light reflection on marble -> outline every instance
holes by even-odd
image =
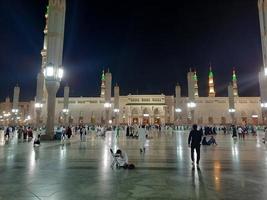
[[[99,199],[229,199],[266,199],[267,192],[265,188],[267,184],[267,144],[262,144],[261,139],[264,133],[259,133],[258,137],[250,136],[243,141],[233,140],[230,135],[225,136],[221,134],[216,137],[219,146],[201,146],[201,154],[200,169],[192,168],[190,156],[190,149],[187,145],[187,139],[188,133],[179,132],[171,134],[164,134],[154,133],[153,139],[147,140],[146,146],[147,150],[145,154],[140,154],[138,140],[126,138],[122,133],[118,139],[114,133],[108,133],[105,138],[89,135],[86,142],[80,142],[78,136],[69,141],[59,142],[43,142],[40,147],[33,148],[32,143],[17,141],[15,137],[7,143],[2,144],[3,133],[0,134],[0,199]],[[114,151],[119,148],[127,151],[130,162],[136,165],[136,170],[111,169],[110,165],[112,161],[109,150],[111,147]]]

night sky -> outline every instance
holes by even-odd
[[[173,95],[175,85],[178,81],[182,87],[182,94],[187,96],[187,87],[186,74],[190,67],[198,70],[200,96],[207,96],[208,88],[208,75],[209,63],[211,63],[214,71],[216,90],[218,96],[227,96],[227,84],[231,79],[232,67],[236,68],[238,77],[240,95],[252,96],[259,95],[258,80],[257,75],[262,62],[259,24],[257,6],[257,0],[231,0],[209,1],[205,0],[197,1],[183,1],[177,5],[177,1],[158,0],[145,1],[123,1],[67,0],[67,4],[64,51],[64,63],[66,74],[61,86],[68,83],[71,88],[71,96],[99,96],[101,70],[109,68],[113,75],[113,84],[119,83],[122,94],[164,94]],[[41,57],[40,52],[43,45],[43,31],[45,23],[44,15],[47,0],[0,0],[0,36],[1,40],[0,49],[0,65],[1,69],[0,90],[0,97],[2,101],[7,95],[12,96],[13,88],[17,82],[21,87],[21,98],[25,100],[33,99],[36,92],[36,78],[41,66]],[[58,94],[62,96],[62,87]]]

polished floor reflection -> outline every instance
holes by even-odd
[[[110,133],[104,138],[92,135],[88,137],[86,142],[80,142],[78,137],[73,138],[71,142],[43,142],[39,148],[33,148],[31,143],[19,141],[15,138],[8,142],[4,141],[2,132],[0,139],[0,200],[19,199],[29,200],[34,199],[53,200],[62,199],[66,200],[97,199],[121,199],[125,200],[144,199],[255,199],[267,199],[267,144],[261,143],[262,133],[258,133],[258,136],[250,136],[243,141],[235,141],[228,135],[218,135],[216,138],[219,145],[202,147],[201,152],[200,168],[193,169],[190,160],[190,150],[187,145],[187,133],[179,132],[171,134],[155,134],[152,139],[146,141],[147,150],[145,154],[140,154],[138,147],[138,139],[129,139],[123,136],[117,138]],[[115,149],[120,148],[128,152],[129,162],[136,164],[136,170],[110,169],[111,159],[109,148]]]

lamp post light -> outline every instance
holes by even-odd
[[[188,103],[187,102],[187,107],[190,108],[195,108],[196,107],[196,103],[192,101]]]
[[[182,109],[178,108],[176,108],[175,111],[177,113],[181,113],[182,111]]]
[[[15,113],[13,114],[17,115],[19,110],[17,109],[12,109],[12,113]]]
[[[111,103],[107,102],[105,103],[104,104],[104,108],[108,108],[106,109],[111,108],[112,104],[111,106]]]
[[[231,108],[227,111],[229,111],[229,113],[235,113],[237,111],[235,109]]]

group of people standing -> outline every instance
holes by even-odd
[[[19,140],[23,139],[24,141],[27,140],[31,141],[34,137],[33,134],[33,129],[29,126],[30,127],[25,126],[21,126],[16,129],[17,128],[13,126],[9,126],[4,129],[5,137],[5,139],[9,140],[9,139],[13,137],[17,129],[18,137]]]

